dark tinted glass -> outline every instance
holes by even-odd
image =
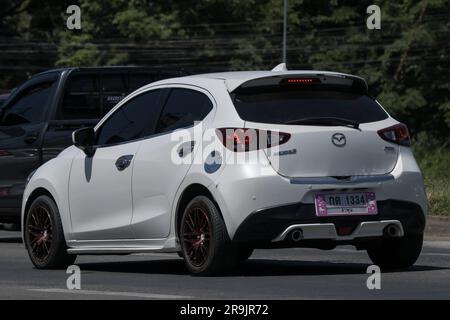
[[[355,121],[359,123],[367,123],[382,120],[387,118],[386,112],[371,98],[365,95],[344,90],[330,89],[314,89],[293,90],[281,88],[270,88],[265,90],[248,90],[236,93],[234,103],[237,111],[242,119],[246,121],[265,123],[283,124],[291,121],[305,118],[328,117],[335,117],[347,119]]]
[[[130,91],[133,91],[143,86],[153,82],[157,80],[157,77],[153,74],[147,74],[143,73],[141,74],[131,74],[130,79]]]
[[[110,117],[106,121],[101,127],[97,133],[97,145],[107,145],[121,143],[138,139],[149,135],[153,133],[152,127],[158,115],[159,110],[158,105],[160,90],[156,90],[141,94],[122,106]]]
[[[52,83],[43,83],[26,90],[12,105],[7,108],[3,117],[2,125],[13,125],[31,123],[38,123],[42,121],[44,117],[45,109],[52,95],[51,93],[52,89]]]
[[[126,91],[126,75],[124,74],[103,74],[102,77],[102,88],[103,92],[120,92],[125,93]]]
[[[102,117],[103,113],[101,109],[99,88],[98,87],[98,75],[76,75],[69,78],[67,87],[62,104],[58,110],[55,118],[61,120],[82,119],[98,119]]]
[[[210,112],[213,106],[209,98],[205,95],[197,91],[185,89],[173,89],[164,108],[158,123],[157,132],[167,132],[193,125],[195,121],[200,121],[204,119],[206,115]]]
[[[103,98],[102,96],[102,108],[104,115],[110,110],[130,92],[127,88],[127,76],[124,72],[124,74],[103,74],[101,78]]]

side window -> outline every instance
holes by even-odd
[[[181,128],[188,127],[194,124],[194,122],[203,120],[213,107],[211,100],[204,94],[197,91],[186,89],[177,88],[172,90],[163,110],[157,125],[157,132],[160,133],[172,131]]]
[[[5,111],[1,124],[6,126],[41,122],[44,118],[45,111],[52,94],[53,82],[46,82],[32,87],[28,89],[15,100]]]
[[[62,104],[58,110],[56,116],[56,120],[92,119],[100,119],[102,116],[102,112],[100,102],[100,97],[98,85],[98,76],[94,74],[79,74],[77,75],[73,75],[68,81]]]
[[[110,145],[135,140],[153,134],[153,126],[158,116],[159,112],[158,104],[160,96],[161,90],[155,90],[147,92],[141,94],[126,103],[113,113],[97,131],[97,145]]]

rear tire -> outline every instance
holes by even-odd
[[[30,258],[35,267],[39,269],[54,269],[65,268],[75,262],[76,255],[68,254],[61,220],[58,209],[55,203],[50,197],[43,195],[35,199],[30,206],[25,219],[24,232],[24,241]]]
[[[237,257],[237,251],[230,239],[224,222],[215,203],[205,196],[198,196],[190,201],[185,210],[182,217],[179,231],[182,254],[186,265],[190,272],[195,275],[210,275],[221,274],[229,271],[235,266]]]
[[[384,239],[376,242],[366,250],[373,263],[383,269],[403,269],[412,266],[417,260],[421,252],[423,244],[423,234],[417,235],[410,235],[399,238]]]

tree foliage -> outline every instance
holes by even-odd
[[[72,1],[50,0],[9,0],[0,10],[0,44],[2,48],[0,86],[12,88],[32,73],[57,66],[121,65],[128,64],[184,69],[191,72],[202,72],[222,70],[269,69],[280,62],[282,54],[282,36],[283,0],[107,0],[86,0]],[[371,93],[398,119],[408,124],[416,137],[426,131],[428,136],[437,137],[448,146],[450,128],[449,75],[449,19],[450,5],[448,0],[409,0],[387,1],[289,0],[288,29],[288,65],[290,69],[325,69],[357,74],[367,79]],[[82,30],[68,30],[65,26],[67,5],[76,3],[81,6]],[[368,30],[366,26],[366,7],[374,3],[381,7],[381,30]]]

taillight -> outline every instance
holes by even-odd
[[[11,155],[10,152],[9,152],[5,150],[0,150],[0,157],[3,156],[7,156]]]
[[[6,188],[0,188],[0,197],[4,197],[8,196],[8,189]]]
[[[378,131],[379,136],[383,139],[390,142],[405,146],[411,146],[411,142],[409,133],[408,129],[406,125],[401,123],[396,125],[395,125]]]
[[[247,128],[220,128],[215,130],[222,144],[230,150],[237,152],[243,152],[269,148],[286,143],[290,138],[290,134],[282,132]]]

